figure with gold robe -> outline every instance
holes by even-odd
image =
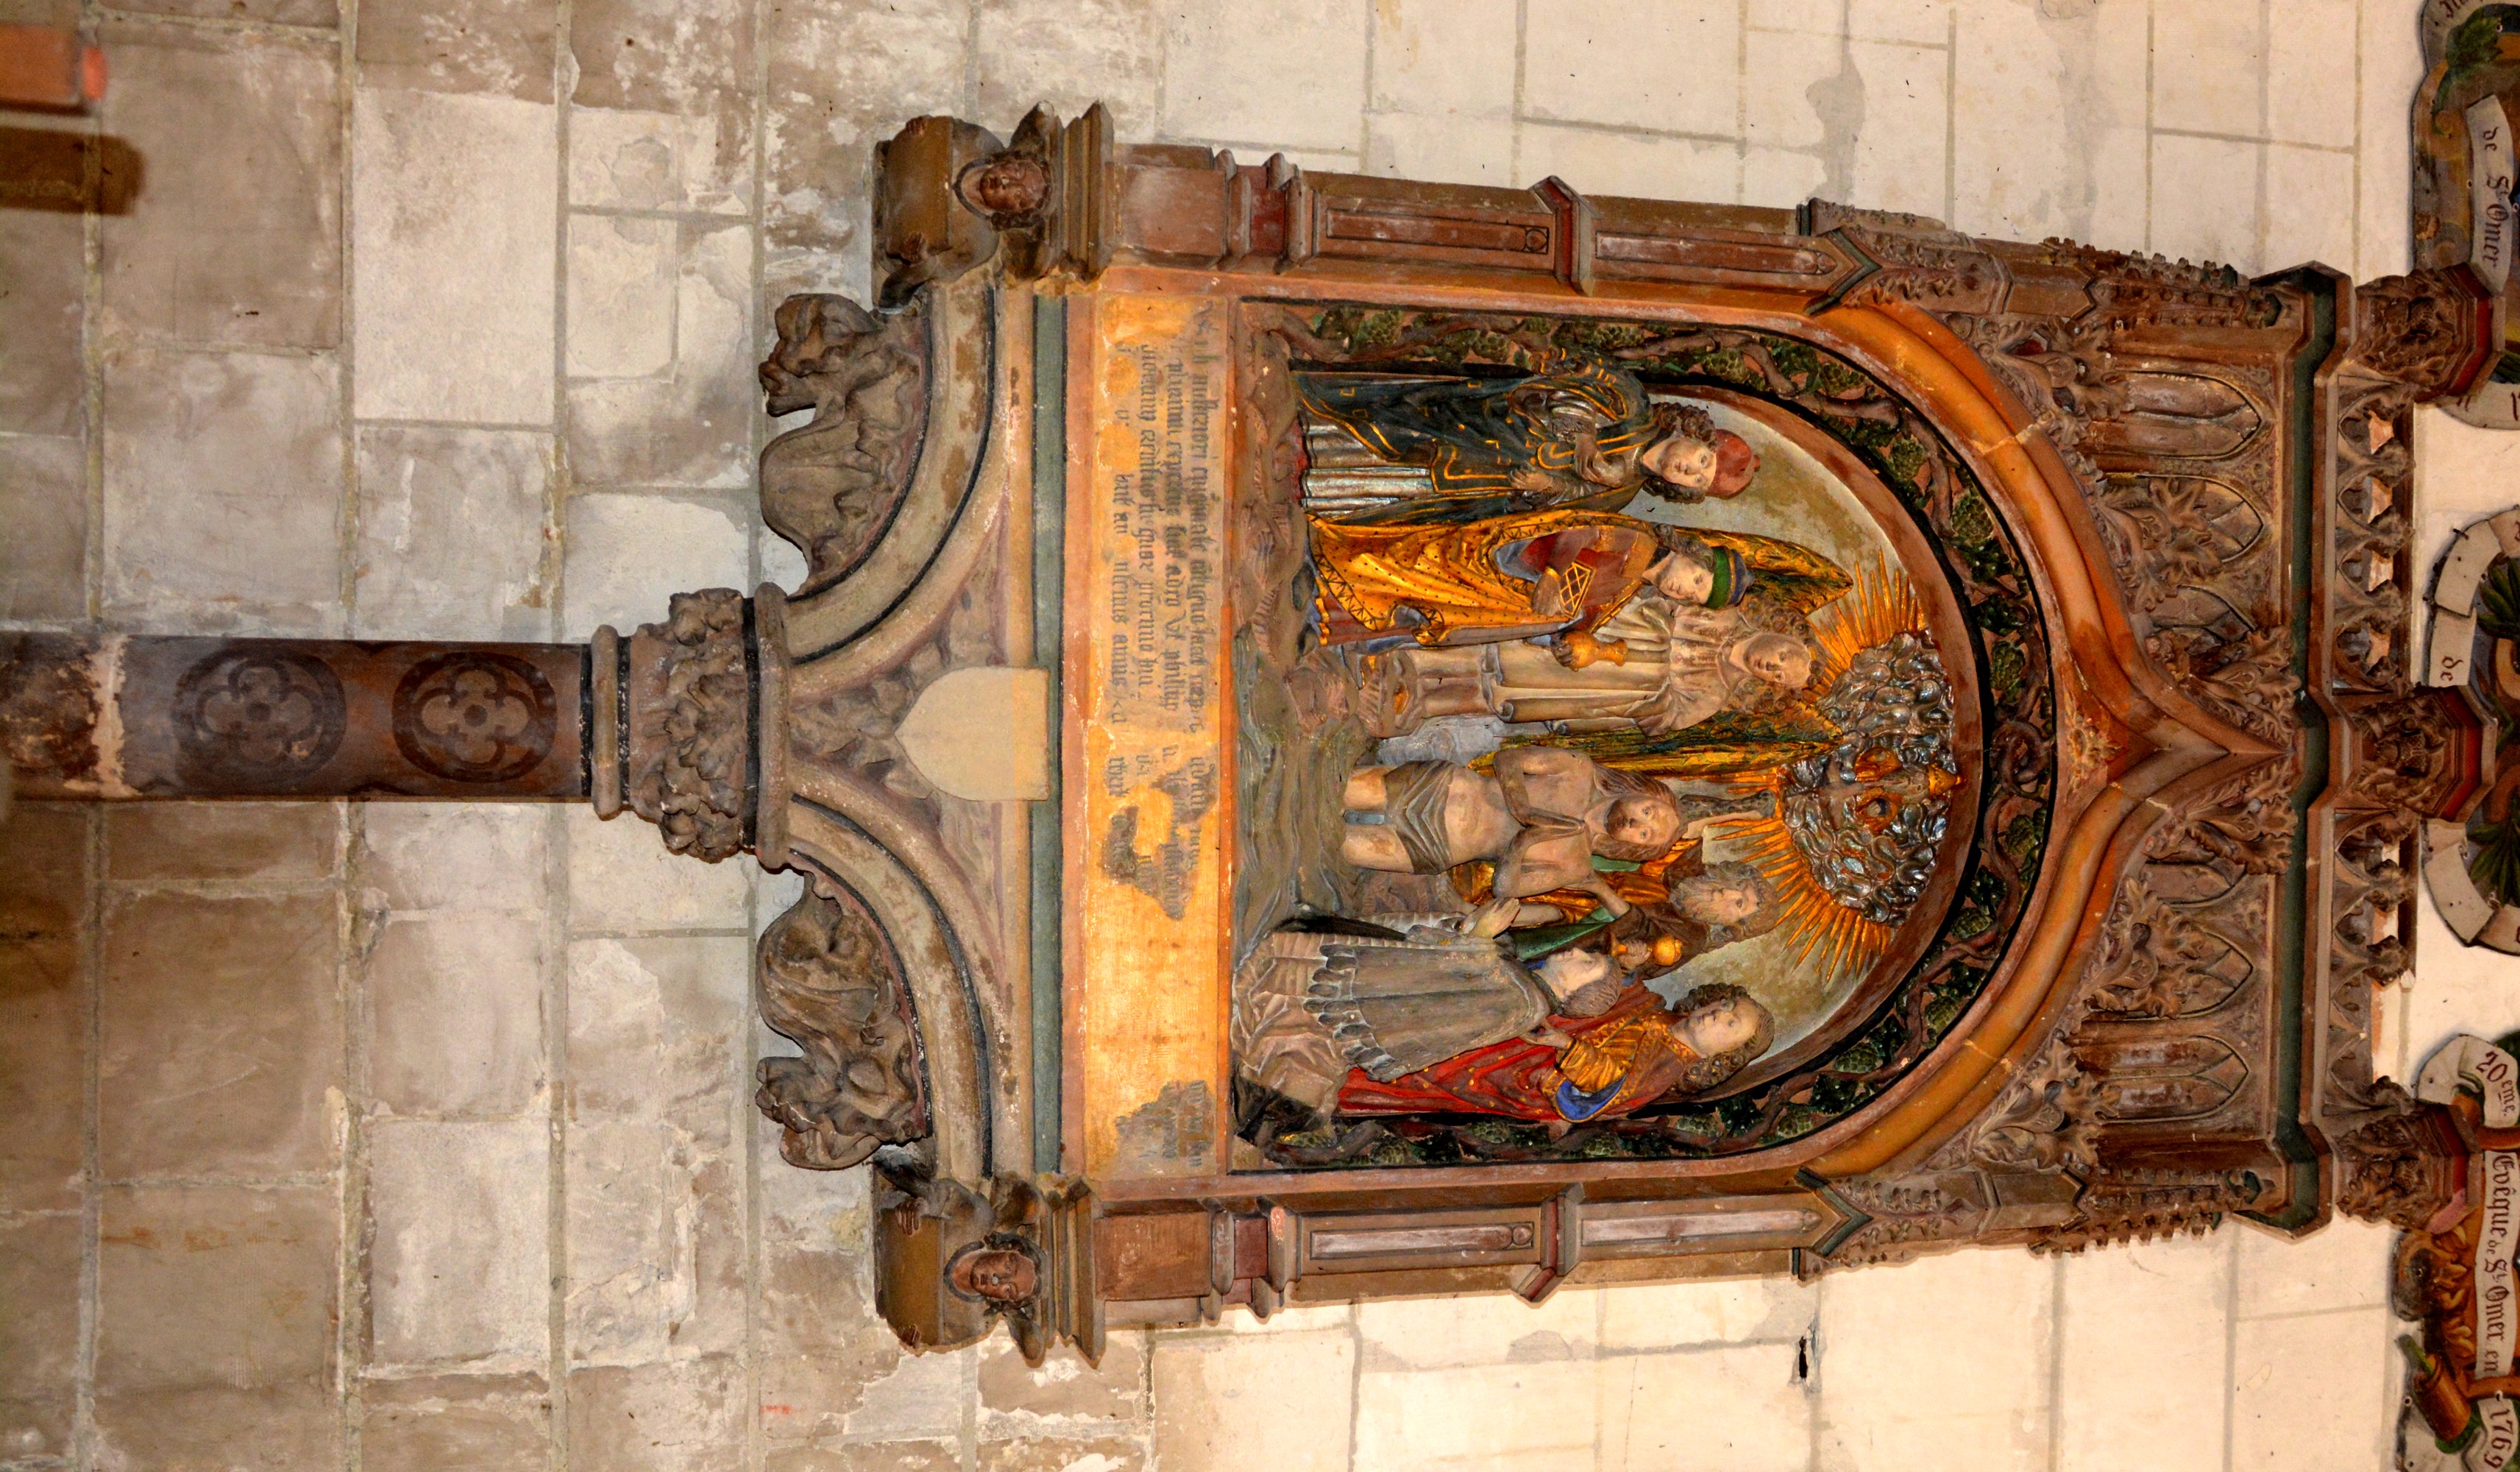
[[[1751,599],[1807,613],[1853,585],[1845,573],[1829,560],[1789,541],[1748,534],[1678,528],[1606,512],[1555,509],[1457,524],[1358,525],[1309,517],[1318,620],[1325,643],[1374,645],[1405,640],[1428,648],[1540,638],[1576,653],[1616,656],[1614,650],[1587,646],[1593,630],[1648,589],[1677,602],[1721,608]]]
[[[1559,1116],[1570,1123],[1622,1116],[1667,1095],[1699,1094],[1719,1085],[1770,1046],[1774,1037],[1774,1016],[1737,985],[1716,983],[1695,988],[1667,1009],[1642,1009],[1589,1030],[1571,1041],[1555,1065],[1561,1080],[1550,1093]]]

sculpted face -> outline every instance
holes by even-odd
[[[1657,851],[1666,850],[1678,837],[1681,824],[1676,806],[1668,797],[1624,797],[1612,805],[1604,825],[1607,836],[1620,842]]]
[[[1809,683],[1814,668],[1811,650],[1800,641],[1786,635],[1762,632],[1745,643],[1741,658],[1742,666],[1758,679],[1788,689],[1802,689]]]
[[[1679,898],[1679,904],[1685,914],[1700,923],[1712,926],[1730,926],[1739,924],[1751,917],[1760,907],[1761,896],[1748,886],[1732,885],[1693,890]]]
[[[1735,1000],[1701,1008],[1681,1023],[1679,1029],[1685,1041],[1702,1057],[1711,1057],[1750,1042],[1758,1032],[1759,1020],[1748,1004]]]
[[[948,1277],[954,1287],[967,1294],[1000,1304],[1018,1304],[1033,1298],[1038,1285],[1038,1270],[1032,1260],[1021,1252],[1007,1248],[985,1248],[963,1253],[949,1265]]]
[[[1611,975],[1614,965],[1610,956],[1602,951],[1579,947],[1571,947],[1552,953],[1542,961],[1539,970],[1553,994],[1562,1000],[1583,988]]]
[[[1675,434],[1658,441],[1642,452],[1641,463],[1648,472],[1666,483],[1697,490],[1705,490],[1715,483],[1718,467],[1718,453],[1714,444]]]
[[[1675,551],[1667,554],[1651,569],[1651,579],[1658,590],[1676,602],[1703,606],[1713,595],[1713,574],[1707,566],[1686,553]]]
[[[1038,210],[1047,200],[1049,189],[1048,170],[1039,161],[1023,155],[1005,154],[968,172],[960,186],[967,202],[979,212],[993,216],[1019,216]]]

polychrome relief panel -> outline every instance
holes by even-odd
[[[1237,871],[1233,901],[1235,1129],[1261,1165],[1300,1167],[1729,1155],[1798,1137],[1865,1105],[1915,1064],[1979,992],[2022,909],[2046,846],[2056,734],[2048,642],[2021,554],[1964,466],[1924,420],[1847,360],[1781,335],[1669,324],[1252,302],[1243,312],[1244,545],[1234,559]]]

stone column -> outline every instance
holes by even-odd
[[[589,800],[608,818],[627,806],[661,829],[670,850],[716,861],[741,851],[749,842],[755,688],[750,604],[731,590],[676,595],[668,619],[624,638],[606,626],[586,645],[26,634],[0,635],[0,744],[22,798],[87,800],[391,797],[465,800]]]

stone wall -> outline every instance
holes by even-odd
[[[1232,1468],[2378,1468],[2396,1386],[2378,1232],[2348,1223],[2290,1248],[2250,1231],[2063,1261],[1982,1254],[1827,1280],[1570,1289],[1537,1311],[1507,1299],[1304,1309],[1256,1327],[1116,1336],[1099,1371],[1063,1355],[1036,1375],[1007,1346],[907,1358],[868,1308],[866,1180],[789,1171],[746,1100],[751,1063],[773,1040],[746,1012],[746,938],[793,894],[787,881],[669,859],[650,829],[574,810],[379,805],[19,810],[0,846],[0,1467],[413,1472]],[[87,12],[112,55],[113,92],[93,122],[0,119],[19,153],[87,130],[129,144],[114,213],[0,210],[0,622],[52,627],[541,639],[657,618],[672,590],[795,578],[795,557],[761,534],[746,487],[765,423],[750,383],[773,304],[794,290],[865,291],[868,146],[909,115],[944,109],[1009,125],[1030,104],[1109,103],[1121,137],[1219,144],[1325,168],[1785,206],[1812,194],[1945,216],[1960,227],[2275,266],[2313,257],[2367,277],[2403,267],[2413,5],[2395,0],[149,0]],[[2412,1059],[2461,1024],[2498,1033],[2520,1013],[2512,972],[2476,966],[2433,927],[2381,1056]],[[2422,448],[2431,537],[2509,499],[2520,444],[2432,418]]]

